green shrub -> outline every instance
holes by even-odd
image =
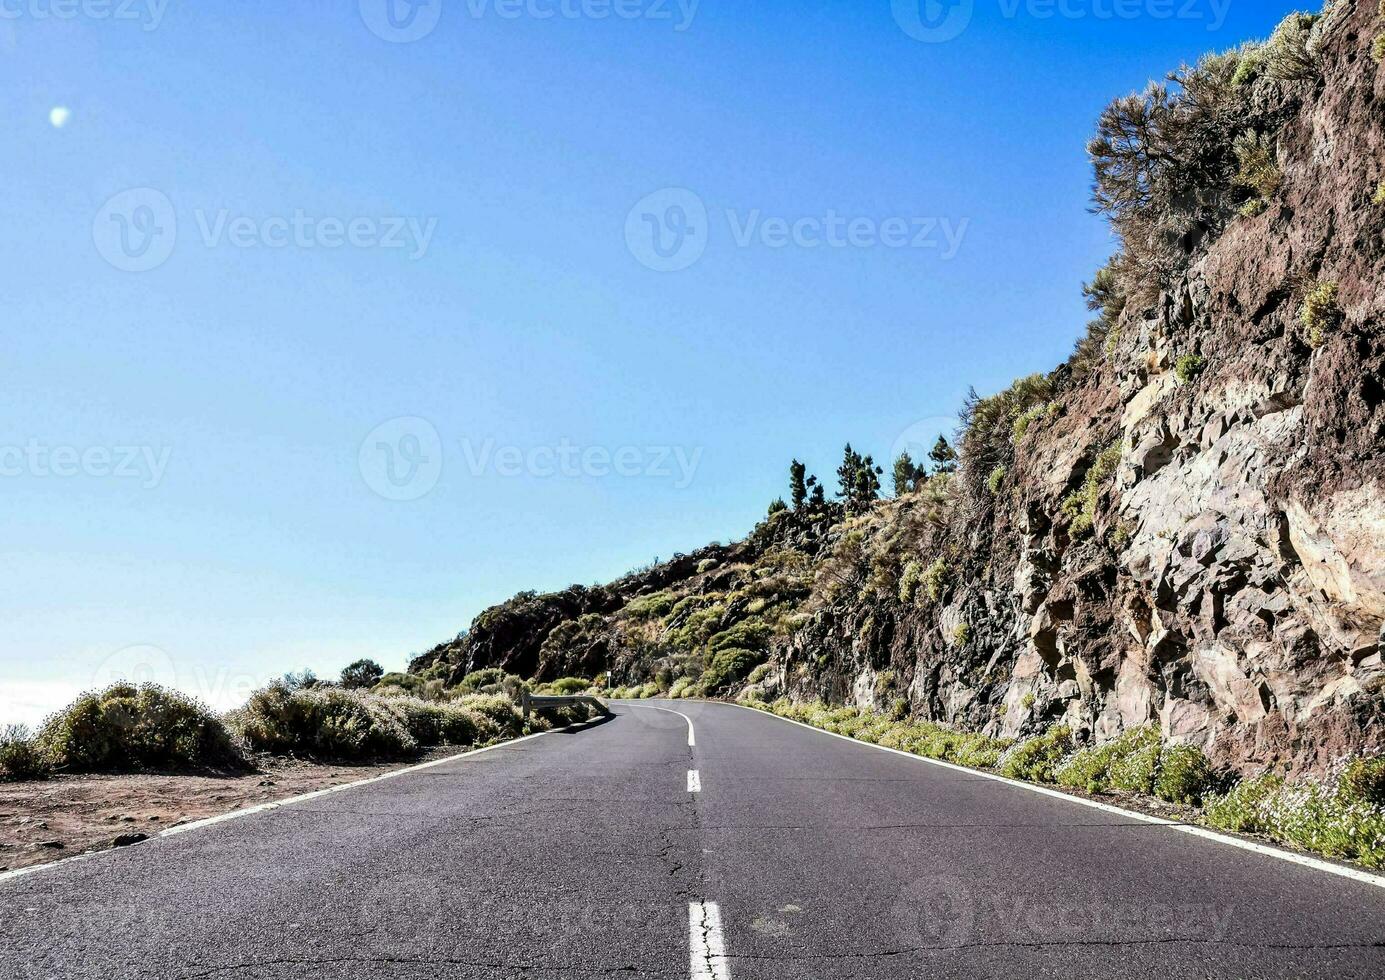
[[[1268,203],[1262,198],[1257,197],[1246,201],[1238,210],[1239,215],[1246,218],[1254,218],[1265,212],[1268,208]]]
[[[952,634],[952,639],[957,646],[965,646],[970,642],[971,636],[971,628],[969,624],[961,623],[954,627]]]
[[[747,620],[736,624],[728,629],[714,635],[708,642],[708,650],[713,653],[728,649],[752,649],[757,650],[765,648],[770,638],[772,630],[766,622],[755,620]]]
[[[702,678],[703,685],[709,693],[716,693],[747,677],[751,671],[762,664],[766,658],[763,652],[741,648],[732,647],[719,650],[713,656]]]
[[[51,766],[46,755],[32,736],[27,727],[10,725],[0,730],[0,780],[31,780],[44,778],[49,774]]]
[[[253,749],[262,751],[299,754],[344,760],[405,755],[416,751],[420,745],[407,728],[405,713],[397,704],[404,700],[335,688],[291,689],[278,683],[253,694],[245,707],[233,715],[234,723]]]
[[[1236,185],[1252,190],[1263,200],[1267,200],[1278,191],[1283,181],[1283,173],[1277,161],[1274,140],[1264,134],[1249,130],[1236,139],[1233,148],[1240,169],[1233,180]]]
[[[1007,740],[993,739],[985,736],[973,735],[965,738],[955,751],[955,760],[958,764],[979,769],[992,769],[996,767],[1003,755],[1013,743]]]
[[[999,772],[1008,778],[1041,782],[1054,782],[1057,767],[1073,748],[1071,731],[1065,726],[1059,725],[1052,728],[1044,734],[1024,741],[1011,748],[999,762]]]
[[[493,730],[490,722],[474,712],[456,703],[444,704],[407,697],[397,697],[386,699],[418,746],[446,745],[455,746],[468,746],[489,739]]]
[[[747,684],[758,684],[763,682],[772,673],[772,666],[768,663],[762,663],[754,668],[750,673],[746,680]]]
[[[593,682],[584,678],[574,677],[564,677],[545,686],[554,696],[570,696],[583,693],[593,687]]]
[[[695,682],[692,678],[686,677],[682,677],[675,680],[670,689],[669,697],[673,699],[681,699],[691,695]]]
[[[1302,13],[1290,13],[1276,29],[1266,47],[1265,72],[1272,78],[1285,81],[1313,79],[1318,75],[1317,59],[1310,44],[1312,29],[1319,19],[1317,15]]]
[[[1154,741],[1113,762],[1110,772],[1110,785],[1115,789],[1149,795],[1154,793],[1162,749],[1160,742]]]
[[[134,685],[121,682],[97,692],[88,693],[47,720],[36,738],[40,749],[57,767],[77,771],[99,771],[162,766],[239,764],[242,760],[225,726],[197,701],[155,684]]]
[[[1285,791],[1266,802],[1268,832],[1274,838],[1306,850],[1337,858],[1354,859],[1367,866],[1377,868],[1385,864],[1385,809],[1378,806],[1349,802],[1315,784]]]
[[[1282,790],[1284,783],[1280,777],[1271,774],[1241,781],[1225,795],[1210,797],[1205,800],[1200,822],[1216,829],[1240,833],[1263,833],[1266,829],[1263,810],[1263,804]]]
[[[1301,319],[1308,332],[1308,344],[1316,349],[1325,342],[1328,332],[1341,324],[1345,317],[1338,303],[1339,286],[1336,282],[1320,280],[1313,284],[1305,297],[1301,311]]]
[[[1002,464],[998,466],[993,470],[988,479],[987,484],[989,492],[993,495],[998,494],[1003,485],[1003,483],[1008,471],[1006,466]]]
[[[1175,368],[1175,373],[1179,381],[1184,384],[1190,383],[1202,374],[1205,369],[1205,360],[1200,355],[1188,354],[1179,358]]]
[[[644,620],[664,617],[672,610],[677,600],[677,596],[667,591],[656,593],[633,600],[625,606],[624,613],[631,618],[638,620]]]
[[[1238,88],[1253,84],[1264,73],[1268,57],[1268,53],[1265,45],[1252,42],[1242,48],[1238,55],[1238,60],[1235,72],[1232,77],[1232,85]]]
[[[1105,792],[1115,784],[1114,770],[1120,769],[1123,784],[1115,787],[1149,793],[1153,788],[1155,764],[1157,760],[1161,741],[1158,730],[1151,725],[1125,731],[1116,739],[1102,746],[1082,750],[1065,762],[1056,772],[1057,782],[1061,785],[1094,793]],[[1132,757],[1139,760],[1132,763]]]
[[[523,718],[514,701],[503,695],[476,695],[463,696],[454,703],[477,714],[491,723],[494,727],[495,733],[492,737],[515,737],[523,732]]]
[[[922,566],[916,561],[910,561],[905,567],[900,579],[899,598],[901,603],[907,605],[913,603],[923,576]]]
[[[506,676],[504,669],[492,667],[479,670],[467,674],[458,686],[459,690],[465,693],[479,692],[484,688],[493,687],[501,684]]]
[[[1189,745],[1167,746],[1161,755],[1158,774],[1155,783],[1155,795],[1168,802],[1190,805],[1196,805],[1214,782],[1214,775],[1210,761],[1199,748]]]
[[[1066,761],[1055,770],[1055,782],[1064,787],[1096,793],[1105,791],[1109,784],[1109,747],[1090,748],[1080,751]]]
[[[1382,181],[1373,195],[1372,202],[1375,206],[1385,207],[1385,181]],[[1381,36],[1385,39],[1385,34]]]
[[[1338,784],[1339,795],[1348,802],[1385,805],[1385,758],[1358,758],[1351,761],[1339,777]]]
[[[1040,404],[1033,406],[1016,417],[1012,427],[1012,444],[1017,445],[1023,440],[1029,429],[1034,423],[1045,417],[1049,410],[1049,405]]]
[[[1073,540],[1077,540],[1092,532],[1101,495],[1107,484],[1117,471],[1123,450],[1123,443],[1118,441],[1101,452],[1087,474],[1082,487],[1066,498],[1062,505],[1062,513],[1070,520],[1069,533]]]
[[[1385,63],[1385,32],[1375,37],[1372,45],[1371,52],[1373,60],[1378,64]]]
[[[939,601],[947,587],[949,579],[949,567],[943,558],[939,557],[928,568],[923,574],[920,583],[926,596],[933,602]]]

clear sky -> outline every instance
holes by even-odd
[[[785,486],[790,457],[829,477],[847,440],[881,459],[949,424],[970,384],[985,393],[1063,360],[1086,320],[1079,286],[1113,249],[1105,224],[1089,213],[1085,143],[1102,105],[1201,52],[1265,35],[1293,5],[1279,0],[816,0],[392,0],[236,0],[1,0],[0,5],[4,338],[0,414],[0,720],[33,722],[83,689],[123,673],[175,683],[224,708],[276,673],[307,666],[326,676],[361,655],[395,668],[514,592],[610,579],[657,557],[744,535]]]

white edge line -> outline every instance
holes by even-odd
[[[615,702],[618,703],[630,703],[637,704],[652,709],[674,714],[682,718],[688,725],[688,747],[695,747],[696,743],[694,726],[692,720],[686,715],[678,711],[651,704],[647,704],[639,700],[632,702]]]
[[[560,733],[590,724],[589,720],[560,728],[541,732],[452,756],[404,768],[350,783],[343,784],[301,795],[244,808],[168,828],[160,832],[155,839],[163,839],[240,818],[261,813],[377,783],[517,745],[547,735]],[[0,883],[28,875],[122,850],[122,848],[105,848],[50,862],[30,866],[0,873]]]
[[[721,702],[821,734],[932,765],[1006,784],[1020,789],[1177,831],[1384,889],[1385,877],[1361,870],[1252,841],[1226,835],[1206,828],[1173,821],[1068,794],[1058,790],[939,760],[929,758],[859,740],[761,710],[730,702]]]

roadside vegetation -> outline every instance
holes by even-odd
[[[249,771],[259,754],[267,754],[330,762],[357,762],[406,759],[432,747],[481,747],[590,718],[593,710],[584,706],[542,710],[524,721],[517,702],[530,683],[501,671],[478,671],[450,689],[435,678],[385,673],[374,662],[362,661],[347,667],[340,682],[322,682],[308,672],[288,675],[254,693],[243,707],[220,717],[192,698],[158,685],[119,683],[83,695],[45,721],[36,732],[18,725],[0,729],[0,780],[39,780],[58,773],[112,773],[192,770]],[[535,689],[541,693],[573,693],[590,688],[590,681],[573,678]]]
[[[1375,868],[1385,867],[1385,758],[1351,760],[1335,779],[1289,784],[1275,775],[1239,780],[1234,774],[1217,771],[1198,747],[1164,743],[1156,726],[1132,729],[1102,746],[1079,746],[1068,728],[1057,724],[1040,735],[1017,741],[955,731],[925,722],[901,720],[856,708],[797,703],[784,698],[771,703],[751,697],[741,699],[740,704],[858,740],[1023,781],[1053,785],[1095,796],[1154,797],[1162,801],[1192,808],[1196,821],[1216,830],[1261,836],[1282,845]]]

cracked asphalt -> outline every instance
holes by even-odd
[[[975,776],[884,753],[733,706],[682,702],[617,703],[613,720],[578,732],[553,734],[415,773],[0,881],[0,978],[550,978],[690,976],[690,904],[719,906],[725,973],[736,980],[959,977],[1379,977],[1385,974],[1385,890]],[[687,723],[657,706],[685,713],[696,725],[696,747],[687,745]],[[700,771],[702,792],[687,792],[688,769]]]

